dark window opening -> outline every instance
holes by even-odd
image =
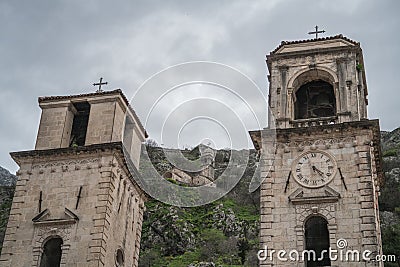
[[[41,257],[40,267],[58,267],[60,266],[62,251],[61,247],[63,243],[62,239],[60,238],[52,238],[45,243],[42,256]]]
[[[87,102],[78,102],[80,103],[75,103],[73,104],[77,111],[77,112],[74,117],[72,127],[70,142],[70,147],[80,146],[84,146],[85,142],[88,124],[89,118],[90,108],[90,104]]]
[[[167,179],[171,179],[172,177],[172,173],[168,171],[169,172],[164,173],[164,178]]]
[[[332,85],[324,81],[319,80],[307,83],[303,85],[298,89],[296,93],[295,112],[295,119],[309,119],[314,118],[336,116],[336,104],[334,92]]]
[[[314,267],[331,266],[331,262],[329,256],[329,248],[330,244],[329,239],[329,233],[327,225],[327,221],[323,218],[318,216],[315,216],[308,219],[305,225],[305,232],[306,250],[313,250],[316,255],[316,259],[307,260],[306,267]],[[325,251],[322,258],[322,252]]]
[[[116,254],[116,260],[117,266],[123,266],[124,264],[124,254],[122,249],[117,249]]]

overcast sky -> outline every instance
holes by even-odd
[[[210,61],[222,63],[237,69],[254,81],[266,96],[267,90],[265,56],[284,40],[308,39],[307,33],[317,24],[327,32],[324,36],[342,34],[361,43],[363,49],[369,93],[369,118],[379,118],[382,130],[392,130],[400,126],[398,117],[400,93],[395,79],[400,60],[399,51],[400,1],[355,0],[325,1],[278,1],[274,0],[256,1],[138,1],[74,0],[23,1],[1,0],[0,5],[0,148],[0,165],[14,172],[18,169],[9,156],[9,151],[33,150],[41,111],[36,101],[39,96],[75,94],[93,92],[94,88],[91,84],[102,77],[109,83],[104,89],[109,90],[121,88],[130,99],[143,82],[156,73],[170,66],[189,61]],[[193,101],[191,108],[204,107],[204,103]],[[150,137],[157,135],[155,127],[149,130]],[[201,132],[200,126],[193,122],[192,128]],[[209,128],[216,132],[219,126],[215,124]],[[196,92],[197,88],[189,89],[184,92]],[[186,139],[181,145],[190,145]],[[143,122],[144,114],[138,112]],[[251,96],[246,101],[252,102]]]

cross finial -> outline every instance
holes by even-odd
[[[98,92],[102,92],[101,86],[103,85],[107,85],[109,83],[107,82],[102,82],[103,78],[101,76],[99,83],[93,83],[93,86],[99,86],[98,90],[95,91]]]
[[[314,32],[310,32],[307,34],[314,34],[317,36],[315,37],[317,40],[318,36],[318,33],[325,33],[325,30],[319,31],[318,30],[319,26],[318,28],[318,25],[315,26],[315,31]]]

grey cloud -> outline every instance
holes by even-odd
[[[388,130],[399,126],[398,107],[399,92],[397,88],[396,72],[399,59],[400,38],[396,34],[400,23],[398,13],[400,2],[395,0],[381,1],[312,1],[302,0],[274,1],[270,0],[256,1],[206,1],[201,2],[187,1],[77,1],[17,1],[7,0],[0,3],[0,113],[0,139],[1,147],[0,164],[14,172],[17,168],[8,155],[9,151],[33,149],[41,110],[37,106],[37,97],[43,95],[61,95],[95,91],[91,84],[103,76],[110,85],[104,89],[122,88],[129,98],[147,78],[166,67],[191,60],[203,60],[220,62],[234,67],[244,72],[262,89],[265,97],[267,90],[265,56],[283,40],[305,39],[311,37],[306,34],[317,24],[327,31],[326,36],[340,33],[361,43],[364,53],[370,101],[370,117],[380,118],[382,128]],[[263,105],[254,101],[259,99],[251,94],[245,94],[258,113],[262,113]],[[134,108],[140,109],[140,105],[135,104]]]

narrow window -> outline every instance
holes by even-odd
[[[132,219],[131,230],[133,231],[134,230],[135,222],[135,209],[133,209],[132,212]]]
[[[40,266],[41,267],[58,267],[60,266],[62,251],[61,247],[63,243],[62,239],[60,238],[52,238],[46,242],[43,249],[43,253],[41,257]]]
[[[123,250],[119,248],[120,249],[117,249],[115,257],[116,263],[117,266],[119,267],[124,265],[124,254]]]
[[[74,117],[72,127],[70,143],[70,147],[80,146],[84,146],[85,142],[88,124],[89,118],[90,108],[90,104],[87,102],[79,102],[73,104],[77,111],[77,112]]]
[[[126,116],[125,120],[125,124],[123,140],[123,144],[125,147],[128,153],[130,154],[131,152],[132,141],[134,132],[135,124],[132,118],[128,116]]]
[[[330,242],[329,241],[329,234],[327,226],[327,221],[323,218],[319,216],[313,216],[306,221],[305,228],[305,232],[306,250],[311,250],[315,252],[316,256],[316,260],[310,259],[312,260],[307,261],[306,267],[312,267],[331,266],[331,264],[328,251],[329,251]],[[325,251],[322,258],[322,251]]]

